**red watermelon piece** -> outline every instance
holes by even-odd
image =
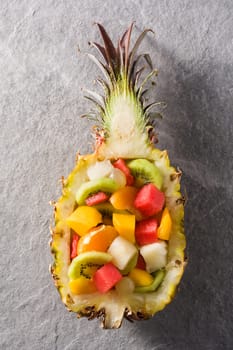
[[[105,293],[111,289],[113,287],[121,280],[122,276],[118,270],[112,263],[108,263],[96,271],[93,277],[93,281],[94,281],[96,287],[100,293]]]
[[[130,170],[123,159],[119,158],[118,160],[113,163],[113,165],[114,167],[119,169],[120,170],[124,173],[126,177],[127,185],[129,186],[133,185],[134,181],[134,177],[131,174]]]
[[[136,263],[136,268],[143,270],[146,270],[146,264],[144,258],[143,259],[142,255],[139,254],[138,256],[137,265]]]
[[[71,248],[71,252],[70,256],[71,260],[75,258],[77,255],[77,249],[79,238],[79,236],[75,233],[74,232],[72,239]]]
[[[97,192],[99,193],[96,193],[92,195],[85,200],[86,205],[89,206],[93,206],[103,202],[107,201],[109,197],[106,193],[102,192]]]
[[[143,186],[139,191],[136,196],[134,203],[135,208],[139,210],[144,216],[151,216],[156,214],[161,211],[164,205],[165,201],[165,197],[164,193],[159,190],[156,186],[150,183]]]
[[[144,245],[153,243],[157,241],[157,229],[158,225],[157,220],[153,218],[149,218],[141,221],[136,224],[135,235],[136,240],[139,245],[142,246]]]

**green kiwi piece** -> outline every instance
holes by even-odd
[[[89,197],[91,195],[100,191],[102,191],[108,193],[112,193],[118,190],[119,189],[119,185],[112,179],[103,177],[103,178],[98,179],[86,182],[81,185],[76,193],[76,203],[77,201],[78,205],[82,205],[85,204],[85,199]]]
[[[138,258],[138,253],[136,253],[133,257],[128,263],[126,267],[122,270],[120,270],[122,274],[122,275],[126,275],[136,266]]]
[[[163,177],[160,171],[153,163],[146,159],[136,159],[126,163],[135,179],[135,184],[137,187],[141,187],[145,184],[147,183],[151,183],[155,185],[159,190],[161,190],[163,182]]]
[[[134,293],[135,292],[142,293],[149,292],[153,292],[159,287],[163,280],[165,275],[165,271],[163,270],[159,270],[154,274],[154,278],[153,283],[147,286],[135,287]]]
[[[125,214],[129,214],[131,212],[124,210],[119,210],[114,208],[111,203],[105,202],[106,203],[101,203],[94,206],[93,207],[97,209],[102,215],[103,216],[112,218],[112,214],[115,213]]]
[[[82,253],[72,260],[68,270],[68,274],[69,278],[73,280],[78,278],[81,276],[83,276],[87,278],[91,278],[91,277],[98,268],[112,260],[112,256],[109,254],[104,252],[94,251],[89,251],[91,252],[86,252]]]

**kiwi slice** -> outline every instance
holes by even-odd
[[[77,201],[78,205],[82,205],[85,204],[85,199],[89,197],[91,195],[100,191],[102,191],[108,193],[112,193],[118,190],[119,189],[119,185],[112,179],[103,177],[103,178],[98,179],[86,182],[81,185],[76,193],[76,203]]]
[[[159,190],[161,190],[163,182],[163,177],[160,171],[153,163],[146,159],[134,159],[136,160],[128,161],[127,165],[135,179],[135,184],[137,187],[141,187],[145,184],[147,183],[151,183],[155,185]]]
[[[114,208],[111,203],[105,202],[106,203],[101,203],[94,206],[93,207],[97,209],[102,215],[104,217],[108,217],[112,218],[112,214],[115,213],[126,214],[130,214],[130,212],[126,210],[119,210]]]
[[[159,287],[163,280],[165,275],[165,271],[163,270],[158,270],[154,275],[154,279],[152,283],[150,285],[146,286],[141,286],[135,287],[134,293],[135,292],[142,293],[149,292],[153,292]]]
[[[110,254],[103,252],[95,251],[92,251],[88,252],[82,253],[72,260],[68,270],[68,274],[69,278],[73,280],[78,278],[81,276],[83,276],[90,279],[98,268],[112,260],[112,256]]]
[[[122,270],[121,271],[122,275],[126,275],[136,266],[138,258],[138,253],[136,253],[128,263],[124,269]]]

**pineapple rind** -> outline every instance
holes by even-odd
[[[164,188],[167,205],[172,217],[173,223],[171,238],[168,245],[168,263],[166,267],[166,275],[160,287],[155,292],[142,294],[138,293],[123,296],[118,295],[116,291],[111,291],[105,294],[96,293],[87,295],[78,296],[72,295],[68,283],[68,269],[70,262],[70,230],[64,220],[70,215],[74,208],[75,204],[75,193],[77,189],[86,179],[86,170],[89,165],[103,157],[97,153],[90,155],[80,157],[76,166],[66,181],[62,196],[55,205],[55,226],[52,232],[51,250],[54,255],[54,262],[52,267],[52,271],[56,285],[63,301],[70,310],[76,312],[82,316],[91,316],[92,318],[101,314],[103,309],[105,310],[104,325],[105,328],[118,328],[121,324],[126,309],[128,317],[136,318],[136,314],[140,313],[143,318],[148,318],[164,308],[171,300],[174,295],[176,287],[181,279],[184,269],[184,260],[185,238],[183,230],[184,207],[181,199],[179,177],[177,171],[170,164],[167,152],[153,149],[148,158],[154,161],[157,167],[159,167],[164,177]],[[94,305],[94,310],[91,314],[89,308]],[[129,158],[136,158],[135,154],[131,154]],[[115,155],[114,159],[120,155]]]

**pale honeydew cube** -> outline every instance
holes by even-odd
[[[150,273],[151,273],[164,267],[165,267],[167,260],[167,246],[166,242],[162,241],[142,246],[140,249],[140,252],[144,259],[146,264],[146,270]]]
[[[119,186],[119,188],[121,188],[125,186],[126,186],[126,177],[125,175],[120,169],[116,168],[113,167],[113,169],[109,177],[113,179]]]
[[[131,243],[127,240],[123,238],[119,235],[118,237],[114,239],[110,246],[108,250],[108,253],[112,255],[113,259],[112,258],[112,262],[119,270],[124,270],[127,265],[130,261],[137,253],[137,248]]]
[[[104,160],[106,161],[98,161],[94,164],[90,166],[87,170],[87,174],[90,180],[93,180],[104,177],[108,177],[113,170],[114,168],[110,161],[108,160]]]

